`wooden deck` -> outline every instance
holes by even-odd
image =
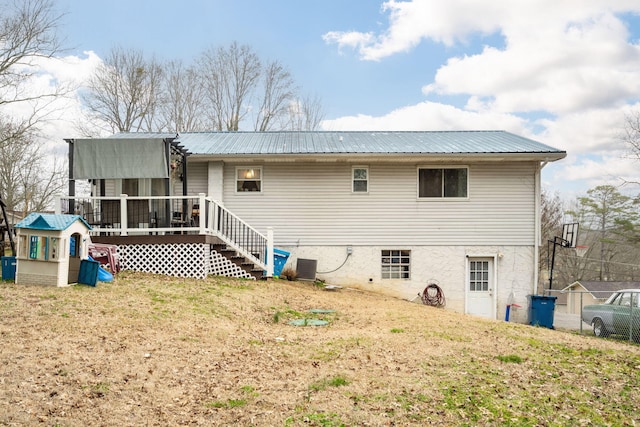
[[[100,236],[96,235],[91,237],[92,242],[117,245],[153,244],[173,244],[196,243],[204,243],[214,245],[224,244],[218,237],[210,235],[188,234],[167,234],[165,235],[142,235],[120,236]]]

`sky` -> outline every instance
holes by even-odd
[[[303,92],[321,98],[325,114],[322,130],[507,130],[568,152],[565,159],[545,166],[542,177],[545,188],[570,199],[597,185],[640,181],[640,163],[630,160],[621,136],[627,115],[640,111],[640,1],[636,0],[446,0],[379,1],[373,0],[118,0],[105,1],[55,0],[56,8],[63,14],[59,34],[68,48],[61,57],[42,62],[38,85],[70,81],[80,87],[112,47],[136,48],[163,61],[179,59],[188,64],[209,47],[227,46],[233,41],[251,46],[261,58],[280,61],[289,69]],[[80,115],[80,98],[75,94],[55,106],[56,113],[45,131],[54,140],[80,136],[75,125]],[[640,186],[624,185],[622,191],[639,194]]]

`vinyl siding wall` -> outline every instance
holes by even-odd
[[[332,245],[385,245],[402,246],[425,245],[533,245],[535,236],[534,226],[535,162],[469,164],[469,198],[464,200],[447,199],[431,200],[417,200],[417,165],[368,164],[369,172],[369,193],[351,193],[351,174],[353,163],[268,163],[261,165],[263,173],[262,192],[235,193],[235,167],[251,165],[226,163],[224,169],[224,203],[226,207],[262,232],[269,226],[274,228],[276,244],[303,246]],[[189,186],[201,186],[195,176],[189,176]]]
[[[207,186],[207,163],[203,162],[190,162],[187,169],[188,177],[188,195],[196,196],[201,193],[207,194],[208,191]],[[182,195],[182,181],[177,179],[173,181],[173,195]]]

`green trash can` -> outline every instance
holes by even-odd
[[[529,325],[545,327],[550,329],[554,329],[553,324],[554,320],[555,302],[557,297],[553,296],[531,295],[529,297],[530,301],[529,308]]]
[[[17,264],[15,256],[1,256],[2,266],[2,280],[11,280],[15,281],[16,269],[16,264]]]

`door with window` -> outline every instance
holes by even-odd
[[[491,258],[468,258],[466,288],[466,313],[491,318],[495,318],[494,287],[494,260]]]

